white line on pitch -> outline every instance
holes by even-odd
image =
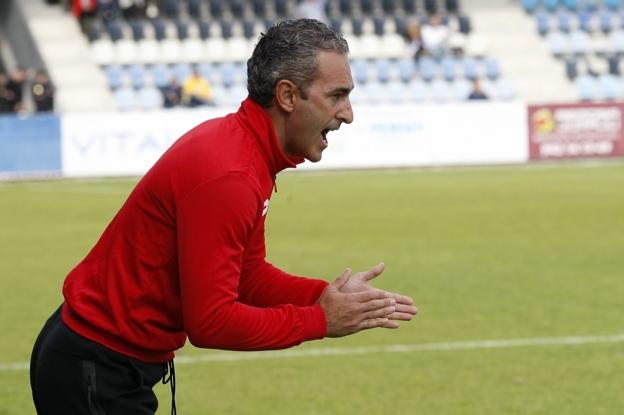
[[[297,349],[274,351],[250,352],[243,353],[227,352],[188,356],[178,356],[174,361],[178,364],[191,364],[201,362],[230,362],[255,360],[347,355],[357,355],[387,353],[403,353],[425,351],[485,349],[534,346],[565,346],[604,343],[615,343],[624,342],[624,333],[615,335],[595,336],[577,336],[567,337],[488,340],[463,341],[417,344],[399,344],[380,346],[369,346],[353,347]],[[0,364],[0,371],[19,371],[28,370],[29,364],[24,362],[16,363]]]

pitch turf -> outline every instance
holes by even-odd
[[[269,211],[268,236],[269,260],[292,272],[331,279],[348,265],[359,271],[383,260],[388,266],[376,285],[415,296],[421,315],[397,331],[371,331],[342,339],[313,342],[300,346],[299,350],[338,348],[344,352],[357,347],[424,344],[475,340],[607,335],[621,334],[624,299],[624,165],[532,167],[282,174]],[[624,407],[624,343],[437,350],[203,362],[177,365],[178,407],[181,414],[500,414],[621,414]],[[65,275],[86,253],[128,194],[135,180],[102,180],[6,183],[0,184],[0,294],[0,414],[33,414],[27,370],[9,370],[1,364],[27,362],[35,336],[48,315],[61,301],[60,289]],[[157,386],[161,413],[169,413],[169,386]],[[223,353],[186,347],[178,356],[190,356]]]

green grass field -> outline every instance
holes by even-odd
[[[360,271],[384,260],[387,270],[375,284],[414,296],[421,315],[396,331],[370,331],[345,338],[312,342],[294,349],[308,352],[298,356],[206,361],[177,365],[177,401],[180,414],[479,414],[624,414],[624,342],[592,342],[576,345],[562,344],[464,348],[356,353],[362,347],[515,339],[555,338],[624,334],[624,163],[597,166],[582,165],[286,174],[281,176],[269,212],[267,241],[270,261],[293,273],[332,279],[348,266]],[[6,364],[28,362],[32,344],[45,319],[61,301],[61,285],[67,272],[88,252],[137,180],[109,180],[0,183],[0,334],[0,414],[19,415],[33,413],[27,370],[7,368]],[[169,386],[157,386],[161,413],[169,413]],[[223,356],[223,352],[186,348],[178,356]],[[337,348],[337,355],[313,356],[313,351]]]

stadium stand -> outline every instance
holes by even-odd
[[[96,103],[114,102],[112,106],[124,111],[150,107],[136,97],[153,95],[155,87],[164,96],[166,87],[174,77],[182,85],[194,67],[209,81],[214,90],[216,102],[228,102],[243,95],[246,79],[246,62],[260,33],[279,20],[295,16],[299,5],[297,0],[155,0],[142,9],[119,9],[114,1],[106,2],[104,7],[92,14],[89,24],[59,31],[37,18],[44,7],[56,21],[68,22],[72,17],[63,7],[46,5],[43,0],[24,0],[25,8],[31,10],[33,29],[47,57],[59,68],[75,65],[68,75],[61,75],[59,70],[51,71],[52,79],[63,78],[57,87],[67,98],[61,100],[63,108],[87,109],[96,105],[93,101],[86,103],[87,96],[110,94],[110,101],[97,98]],[[490,48],[491,37],[481,31],[470,10],[470,0],[326,0],[324,10],[329,24],[343,32],[350,45],[354,77],[358,89],[364,90],[354,101],[375,104],[413,102],[452,102],[466,100],[469,92],[466,86],[478,77],[492,99],[509,100],[516,98],[515,80],[507,77],[507,70]],[[449,35],[443,35],[440,52],[425,53],[415,57],[408,41],[408,28],[415,25],[425,28],[436,15]],[[60,50],[61,39],[79,36],[74,28],[82,28],[84,43],[70,50]],[[45,38],[48,31],[56,31],[55,42]],[[92,73],[95,68],[100,68],[100,75]],[[65,62],[59,62],[59,56],[66,56]],[[164,98],[159,105],[164,107]]]
[[[583,101],[607,101],[624,98],[624,81],[621,77],[620,62],[624,49],[624,2],[617,0],[587,0],[583,1],[569,0],[522,0],[521,5],[524,10],[535,22],[535,30],[546,42],[553,58],[563,67],[566,78],[573,83],[577,91],[577,98]]]

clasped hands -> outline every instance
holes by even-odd
[[[413,299],[407,296],[378,289],[370,286],[368,282],[382,274],[385,265],[381,263],[368,270],[352,275],[352,270],[348,268],[332,283],[325,290],[318,301],[324,310],[327,327],[327,337],[340,337],[355,333],[365,329],[380,328],[395,329],[399,327],[398,321],[410,321],[417,313],[417,309],[413,305]]]

